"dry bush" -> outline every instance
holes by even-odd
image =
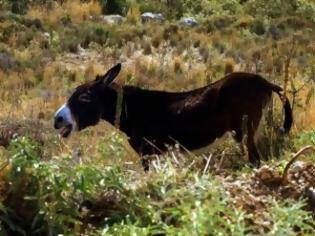
[[[300,132],[302,131],[315,129],[315,98],[313,97],[309,102],[308,104],[303,107],[297,107],[294,112],[294,131],[296,132]],[[300,98],[305,98],[306,96],[306,91],[300,94]]]
[[[12,90],[23,87],[23,83],[24,85],[23,79],[20,73],[14,72],[9,73],[11,74],[2,73],[4,72],[0,71],[0,83],[1,87],[10,90]]]
[[[183,62],[181,58],[180,57],[176,57],[174,58],[174,62],[173,64],[174,70],[173,70],[175,74],[179,74],[183,72]]]
[[[59,24],[61,20],[64,15],[65,14],[63,9],[62,9],[59,5],[55,6],[50,10],[48,10],[42,6],[36,6],[29,8],[26,14],[26,17],[32,20],[39,19],[43,22],[49,25],[55,25]]]
[[[194,68],[190,70],[189,71],[189,77],[190,81],[188,89],[193,89],[201,87],[206,85],[206,80],[204,70],[205,72],[205,67],[204,65],[200,65],[198,66],[194,66]]]
[[[59,3],[54,4],[51,9],[49,9],[43,6],[39,5],[34,6],[28,9],[26,16],[30,19],[34,20],[35,19],[39,19],[49,25],[55,26],[60,24],[60,22],[70,16],[71,21],[75,23],[81,23],[84,21],[88,20],[91,15],[99,15],[101,12],[101,7],[98,1],[81,2],[80,0],[68,0],[62,5],[57,4]]]
[[[154,48],[158,48],[160,45],[162,41],[162,39],[161,35],[157,35],[153,37],[152,41],[152,45]]]
[[[241,16],[236,22],[235,25],[238,27],[242,28],[246,28],[250,27],[251,23],[252,25],[253,17],[248,15],[243,15],[245,16]]]
[[[227,74],[232,73],[234,71],[235,63],[234,59],[232,58],[227,58],[225,61],[225,72],[223,73]]]
[[[148,55],[152,54],[152,50],[150,41],[148,40],[147,40],[143,42],[143,51],[144,55]]]
[[[39,143],[44,144],[46,138],[48,137],[47,134],[50,130],[49,128],[45,127],[44,126],[39,120],[24,120],[18,121],[2,120],[0,123],[0,146],[7,147],[8,147],[12,139],[16,139],[18,137],[24,136],[28,136],[35,140]]]
[[[140,18],[141,13],[139,7],[135,6],[134,6],[130,8],[129,9],[127,13],[127,16],[126,17],[128,21],[132,23],[136,23],[140,21],[141,17]]]
[[[102,75],[106,72],[105,71],[102,65],[96,63],[89,63],[86,68],[84,73],[84,77],[85,81],[91,81],[95,79],[96,77],[96,75]]]
[[[101,7],[98,1],[82,2],[79,0],[70,0],[72,1],[68,1],[63,5],[66,11],[70,16],[71,20],[76,23],[79,23],[85,21],[89,18],[90,15],[99,15],[101,12]]]
[[[10,54],[9,52],[5,51],[0,51],[0,70],[1,70],[5,72],[13,71],[17,71],[19,68],[19,63],[16,57]]]

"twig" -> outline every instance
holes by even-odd
[[[192,161],[192,162],[188,167],[189,170],[195,163],[195,160]]]
[[[178,166],[179,164],[179,162],[175,155],[173,151],[171,151],[171,155],[174,161]]]
[[[209,166],[210,162],[212,158],[213,154],[211,153],[209,157],[208,159],[207,157],[207,162],[203,172],[203,175],[205,175]]]
[[[289,70],[291,62],[292,57],[293,58],[295,51],[296,42],[294,36],[292,39],[292,45],[289,54],[286,59],[285,61],[284,68],[284,80],[283,93],[286,98],[287,92],[287,87],[289,80]]]
[[[169,136],[169,138],[177,144],[191,157],[196,158],[196,155],[189,150],[175,139],[173,137]]]
[[[291,107],[292,111],[294,110],[296,101],[297,94],[302,90],[303,90],[303,88],[312,80],[310,79],[309,79],[302,84],[304,85],[302,85],[298,88],[295,87],[294,82],[292,77],[291,76],[290,81],[292,90],[290,91],[292,94],[292,96],[293,98]]]
[[[146,138],[145,137],[142,139],[158,151],[162,154],[164,152],[162,150],[158,148],[155,144]]]
[[[161,170],[161,162],[159,156],[160,155],[155,154],[155,155],[157,162],[158,165]]]
[[[156,161],[152,161],[152,164],[155,169],[155,170],[157,173],[160,169],[157,164]]]
[[[10,163],[11,162],[7,161],[1,165],[0,168],[0,172],[6,168]]]
[[[292,165],[297,159],[297,158],[303,154],[307,151],[310,150],[315,151],[315,146],[311,145],[307,145],[309,146],[306,146],[299,150],[297,153],[293,154],[292,158],[291,159],[287,164],[284,170],[282,177],[282,183],[286,183],[287,182],[288,172],[288,171]]]
[[[225,150],[223,150],[222,153],[222,155],[217,166],[216,165],[217,170],[221,169],[222,163],[223,163],[223,159],[225,155]]]
[[[155,160],[153,161],[152,162],[154,169],[155,167],[156,172],[157,172],[162,169],[161,167],[161,163],[158,155],[157,154],[153,156],[157,157],[156,158],[156,162]]]

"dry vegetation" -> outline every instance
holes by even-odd
[[[315,190],[314,148],[306,152],[285,171],[285,167],[295,152],[308,145],[315,145],[315,100],[314,91],[315,73],[314,14],[315,4],[311,1],[253,1],[169,1],[179,6],[169,6],[158,1],[131,1],[125,6],[126,1],[115,1],[121,9],[117,8],[127,19],[121,23],[112,25],[94,19],[106,8],[97,1],[35,1],[23,10],[23,15],[10,12],[15,1],[0,1],[0,23],[0,165],[0,235],[246,235],[314,235]],[[105,122],[74,135],[68,140],[61,140],[52,127],[52,118],[55,111],[64,101],[74,87],[105,71],[116,62],[123,62],[123,69],[118,79],[120,84],[129,84],[151,89],[174,91],[182,91],[200,87],[215,81],[232,71],[245,71],[258,73],[284,88],[293,105],[294,127],[289,137],[280,136],[278,130],[282,120],[282,113],[279,102],[276,98],[266,110],[259,137],[260,150],[266,160],[263,167],[254,171],[247,167],[246,157],[228,135],[209,147],[195,152],[179,153],[176,147],[170,147],[170,151],[164,155],[151,157],[153,169],[148,175],[142,172],[139,156],[127,145],[127,138]],[[167,17],[167,21],[162,23],[142,23],[140,19],[141,11],[160,9]],[[181,15],[196,14],[200,23],[195,27],[178,26],[177,20]],[[167,9],[178,9],[179,14]],[[285,172],[285,182],[282,177]]]

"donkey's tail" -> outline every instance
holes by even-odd
[[[273,91],[278,94],[283,104],[283,105],[285,116],[283,127],[283,129],[284,133],[288,133],[292,127],[293,119],[292,111],[290,103],[287,97],[281,93],[283,90],[282,88],[277,85],[270,83],[272,91]]]

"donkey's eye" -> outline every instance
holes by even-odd
[[[90,102],[91,100],[91,96],[89,94],[85,93],[84,93],[80,95],[78,99],[79,99],[79,101],[86,103]]]

